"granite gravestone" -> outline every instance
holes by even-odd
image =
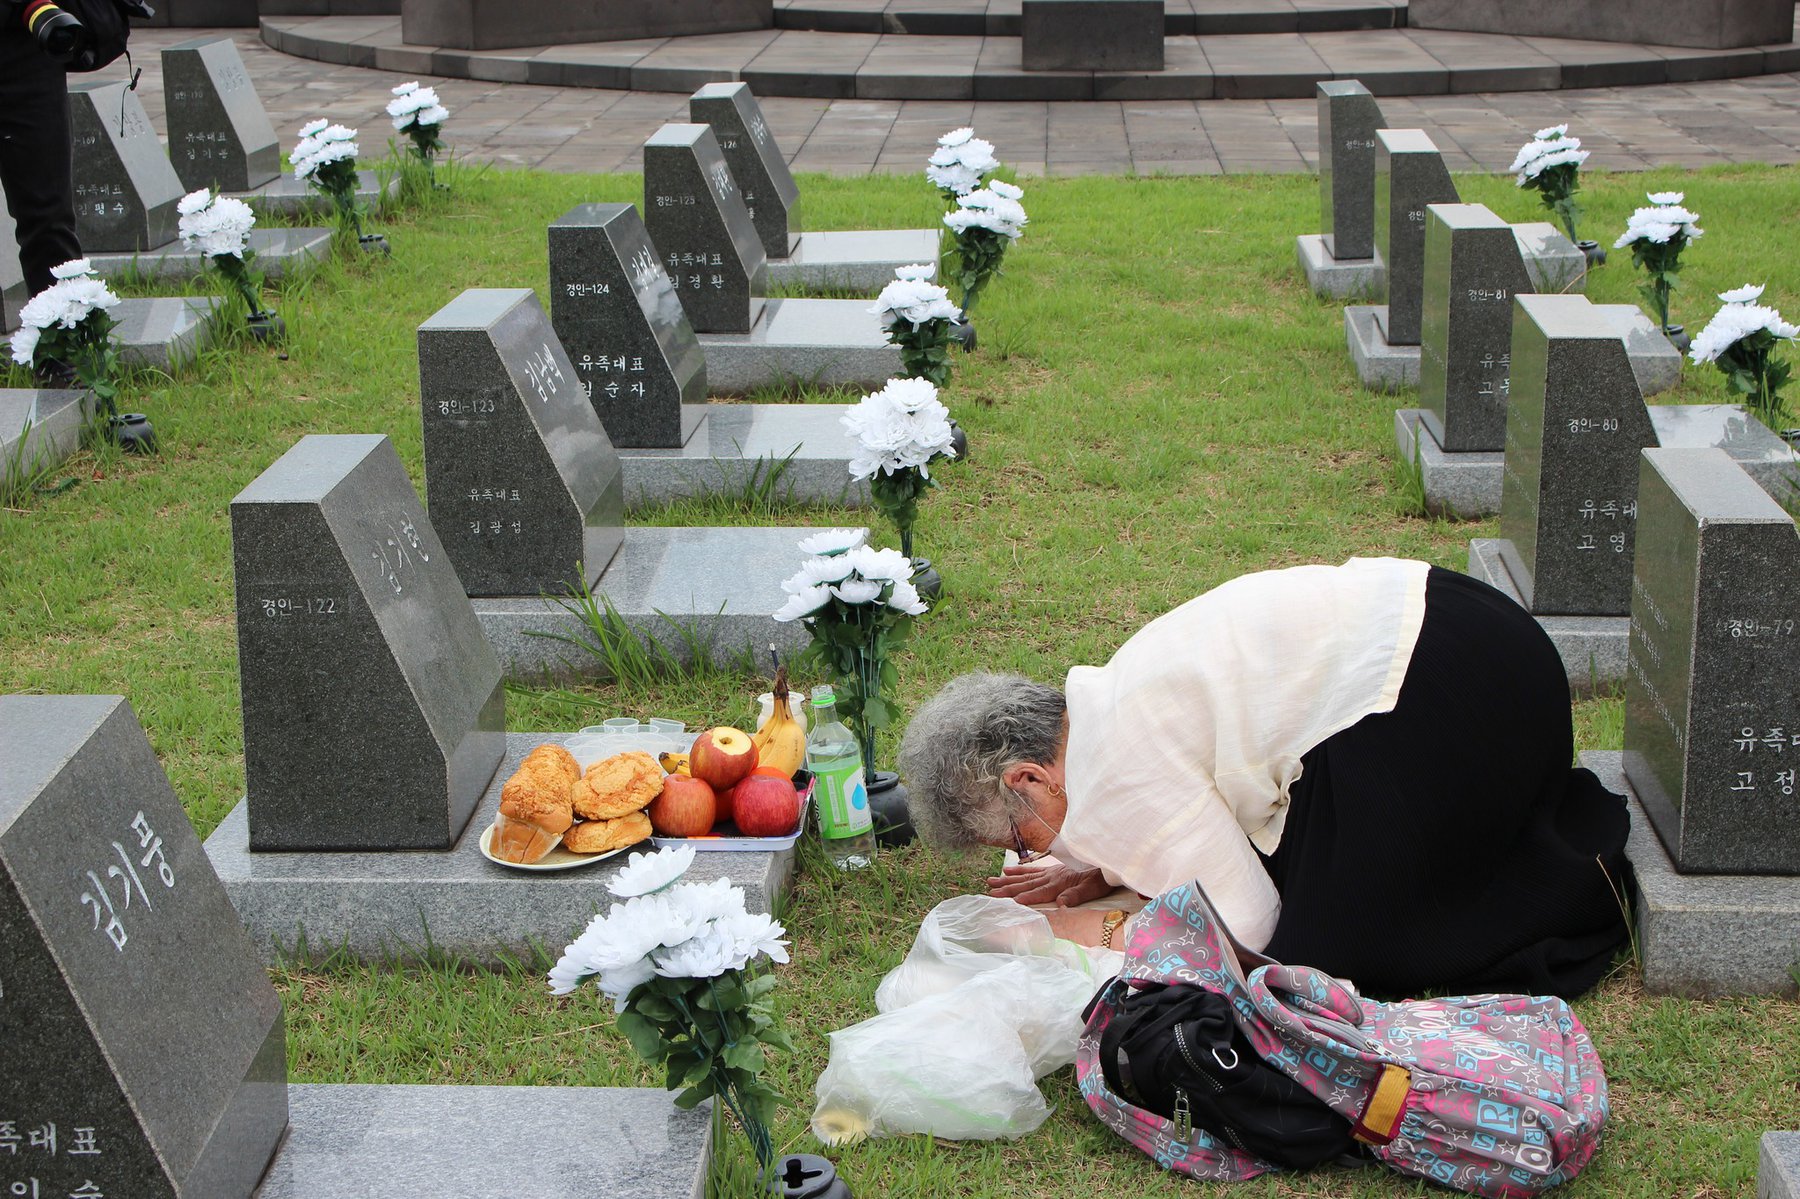
[[[307,435],[231,502],[250,848],[257,851],[446,849],[454,843],[480,800],[505,749],[502,673],[453,568],[389,440],[375,435]]]
[[[1458,203],[1428,205],[1422,293],[1420,396],[1423,418],[1444,451],[1493,451],[1505,449],[1514,296],[1534,291],[1513,229],[1483,205]]]
[[[130,706],[120,697],[0,695],[0,1042],[6,1046],[0,1077],[0,1173],[11,1196],[160,1196],[191,1199],[242,1199],[251,1195],[283,1136],[288,1119],[284,1027],[279,1000]]]
[[[1416,345],[1420,342],[1425,234],[1428,205],[1458,202],[1459,196],[1437,149],[1425,132],[1415,129],[1377,130],[1374,184],[1376,283],[1386,302],[1375,314],[1383,336],[1390,345]]]
[[[1617,325],[1581,295],[1526,295],[1515,297],[1512,339],[1512,389],[1507,416],[1500,521],[1502,559],[1528,609],[1535,614],[1621,616],[1629,613],[1636,518],[1639,450],[1658,443]]]
[[[619,448],[677,448],[685,444],[704,413],[682,406],[706,403],[707,374],[704,354],[635,207],[627,203],[579,205],[548,227],[552,325],[613,445]]]
[[[1319,130],[1319,164],[1321,195],[1321,229],[1326,251],[1337,259],[1368,259],[1374,255],[1374,194],[1376,131],[1385,125],[1379,105],[1364,85],[1356,80],[1318,82],[1316,99]]]
[[[1627,776],[1679,871],[1733,874],[1800,874],[1800,596],[1800,540],[1791,517],[1720,449],[1652,449],[1642,455],[1638,496],[1639,534],[1633,575],[1623,760]]]
[[[711,127],[739,190],[768,258],[786,258],[793,253],[802,232],[799,190],[767,124],[759,105],[747,83],[709,83],[689,97],[690,120]]]
[[[189,191],[210,187],[229,192],[244,192],[267,183],[281,173],[281,151],[269,117],[255,91],[236,46],[228,36],[184,41],[162,50],[163,82],[171,159],[183,187]]]
[[[595,582],[623,542],[623,476],[618,456],[566,352],[531,289],[470,289],[419,326],[418,338],[427,502],[463,585],[471,596],[560,596]]]
[[[1160,71],[1164,69],[1165,6],[1162,0],[1023,0],[1020,19],[1022,68],[1027,71]]]
[[[135,92],[120,83],[77,83],[70,86],[77,237],[85,252],[128,252],[154,249],[176,239],[178,228],[177,205],[185,192]]]
[[[645,226],[696,333],[748,333],[762,314],[768,267],[763,245],[711,128],[700,124],[666,124],[644,144]]]

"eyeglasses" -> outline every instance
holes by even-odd
[[[1024,865],[1036,860],[1040,855],[1039,851],[1031,849],[1025,844],[1015,822],[1009,819],[1009,826],[1015,845],[1019,864]]]

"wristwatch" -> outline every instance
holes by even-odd
[[[1115,933],[1127,920],[1128,915],[1123,909],[1113,909],[1107,911],[1103,919],[1099,943],[1100,947],[1109,949],[1113,948],[1112,939]]]

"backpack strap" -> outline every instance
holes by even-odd
[[[1378,1147],[1386,1145],[1396,1137],[1411,1084],[1411,1071],[1391,1063],[1382,1066],[1363,1111],[1352,1126],[1352,1136],[1362,1143]]]

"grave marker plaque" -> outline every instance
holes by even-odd
[[[135,92],[120,82],[70,84],[77,237],[86,252],[128,252],[154,249],[176,239],[178,228],[177,205],[185,192]]]
[[[1445,451],[1495,451],[1505,449],[1514,296],[1533,291],[1514,230],[1483,205],[1458,203],[1428,205],[1422,299],[1420,397],[1425,421]]]
[[[162,50],[163,83],[169,138],[169,155],[185,191],[210,187],[229,192],[246,192],[275,179],[281,172],[281,149],[269,118],[256,93],[234,42],[228,36],[187,40]]]
[[[5,1045],[0,1080],[0,1173],[10,1196],[151,1196],[187,1199],[246,1199],[255,1189],[287,1126],[284,1027],[280,1001],[128,703],[118,696],[0,696],[0,1044]]]
[[[597,579],[623,542],[623,476],[620,461],[567,353],[531,289],[470,289],[419,326],[418,343],[428,506],[469,596],[560,596]]]
[[[1721,449],[1651,449],[1643,452],[1639,490],[1639,535],[1633,577],[1623,757],[1626,774],[1679,871],[1745,874],[1800,874],[1800,591],[1800,541],[1791,518]]]
[[[1506,427],[1500,522],[1503,559],[1529,610],[1536,614],[1616,616],[1630,611],[1633,548],[1637,513],[1638,453],[1658,443],[1617,325],[1581,295],[1527,295],[1515,297],[1512,339],[1512,387]]]
[[[644,222],[651,240],[696,333],[748,333],[763,312],[767,273],[766,253],[737,186],[710,127],[698,124],[667,124],[644,145]]]
[[[1376,133],[1385,123],[1377,101],[1358,80],[1322,81],[1315,86],[1319,132],[1319,162],[1321,197],[1321,228],[1326,250],[1337,259],[1367,259],[1374,255],[1374,192]]]
[[[581,204],[548,227],[552,324],[576,371],[576,376],[615,448],[675,448],[684,445],[701,415],[696,412],[684,423],[683,404],[705,404],[707,380],[704,354],[634,205]]]
[[[1415,129],[1383,129],[1376,132],[1374,192],[1376,276],[1378,288],[1385,294],[1385,307],[1376,309],[1377,320],[1389,345],[1416,345],[1420,342],[1426,210],[1430,204],[1458,202],[1459,197],[1438,150],[1425,132]]]
[[[802,226],[799,190],[748,83],[710,83],[689,97],[690,120],[711,127],[769,259],[791,256],[800,239]]]
[[[450,848],[467,823],[504,753],[504,693],[499,665],[443,546],[389,440],[373,435],[308,435],[232,500],[231,513],[251,850],[385,850]]]

